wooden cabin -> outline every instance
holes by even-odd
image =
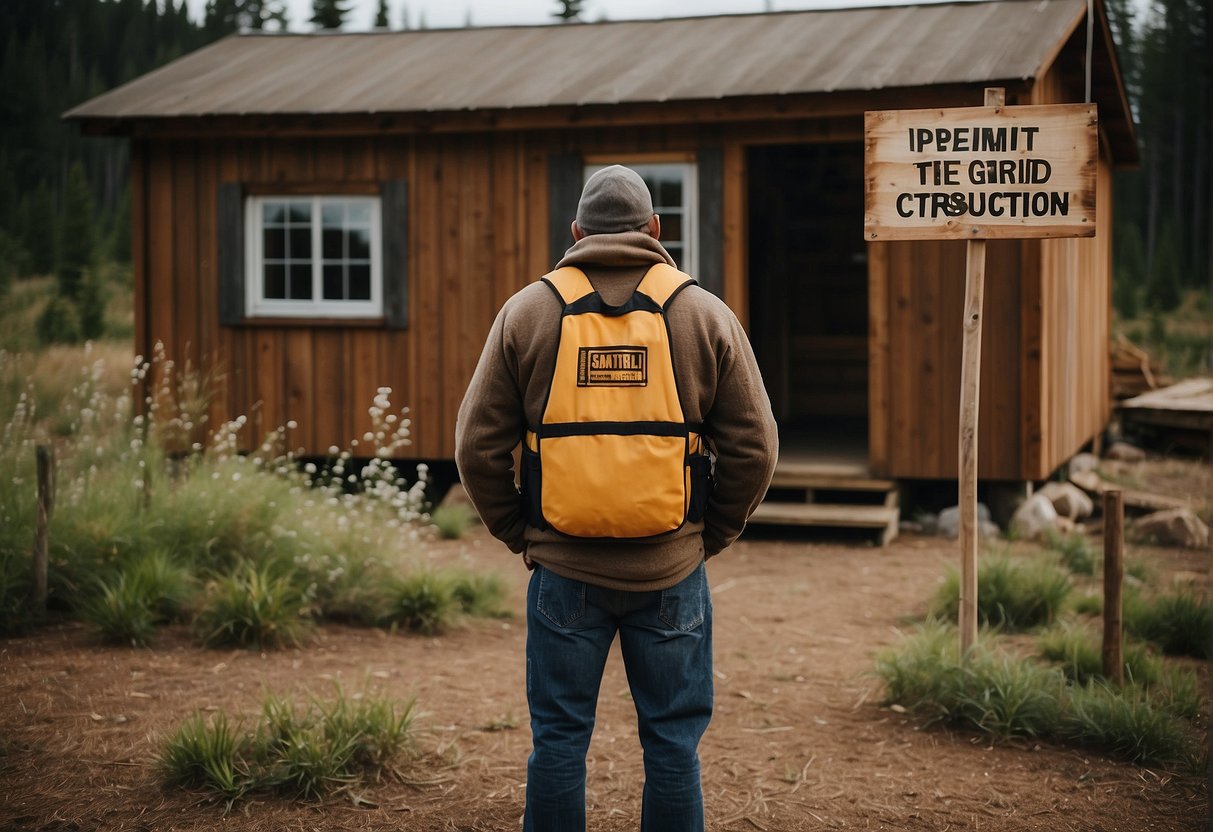
[[[316,456],[365,432],[375,389],[385,386],[412,409],[416,458],[452,458],[454,416],[496,310],[511,294],[547,271],[571,243],[568,228],[586,171],[614,161],[634,166],[649,180],[674,258],[729,304],[749,330],[782,430],[785,486],[797,461],[816,472],[872,482],[955,478],[965,246],[956,242],[866,243],[863,238],[863,114],[865,110],[981,105],[985,86],[1004,86],[1008,105],[1083,101],[1087,6],[1084,0],[995,0],[991,1],[584,24],[338,34],[244,34],[226,38],[69,111],[86,133],[130,137],[137,349],[146,355],[159,340],[171,357],[222,373],[211,407],[212,422],[255,411],[266,428],[296,419],[291,443]],[[1001,241],[989,243],[980,412],[980,478],[1008,482],[1042,480],[1105,428],[1110,409],[1108,355],[1114,168],[1138,161],[1134,128],[1102,1],[1096,0],[1090,89],[1099,109],[1098,234],[1092,239]]]

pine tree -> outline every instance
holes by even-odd
[[[387,0],[379,0],[378,6],[374,22],[375,28],[385,30],[390,28],[388,12]]]
[[[1145,266],[1140,233],[1137,226],[1130,224],[1120,230],[1115,238],[1113,289],[1113,301],[1115,309],[1123,319],[1135,319],[1140,311],[1141,290],[1145,280]]]
[[[204,29],[216,37],[242,30],[286,29],[286,12],[284,4],[278,0],[208,0],[204,16]]]
[[[1153,260],[1148,289],[1148,299],[1150,307],[1162,313],[1176,309],[1181,302],[1182,266],[1176,229],[1174,223],[1168,223],[1161,234],[1157,251]]]
[[[73,300],[79,297],[85,274],[94,262],[96,236],[92,195],[81,162],[76,162],[69,171],[64,201],[61,254],[58,272],[60,295]]]
[[[346,16],[350,10],[346,0],[313,0],[312,4],[313,12],[310,22],[314,24],[318,29],[331,30],[338,30],[342,28]]]
[[[553,12],[553,17],[559,19],[563,22],[573,22],[578,20],[583,11],[584,0],[557,0],[559,8]]]
[[[54,273],[58,246],[58,224],[51,191],[45,182],[41,182],[35,190],[27,198],[22,200],[21,233],[21,243],[28,256],[28,274],[43,275]]]

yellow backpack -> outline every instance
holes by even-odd
[[[583,272],[573,267],[560,268],[543,278],[563,305],[556,361],[540,424],[526,431],[520,477],[530,525],[584,538],[646,538],[675,530],[703,517],[711,487],[711,459],[707,454],[701,426],[686,423],[679,399],[665,309],[694,279],[665,264],[652,266],[627,302],[615,307],[607,306]]]

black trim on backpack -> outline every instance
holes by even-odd
[[[534,431],[539,438],[552,438],[587,435],[617,435],[624,436],[643,435],[677,437],[685,435],[688,431],[686,423],[646,421],[598,421],[596,422],[580,422],[550,423],[541,425],[538,430]]]
[[[601,314],[606,317],[617,317],[636,311],[642,311],[654,313],[662,313],[663,309],[653,299],[638,291],[633,293],[628,300],[618,306],[611,306],[605,303],[600,294],[596,290],[567,305],[564,310],[564,315],[577,315],[591,313]]]

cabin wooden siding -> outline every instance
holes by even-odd
[[[508,296],[550,269],[548,175],[553,155],[573,153],[641,162],[719,149],[722,161],[723,298],[746,324],[749,298],[747,267],[746,149],[751,144],[862,140],[862,111],[892,105],[883,92],[871,95],[840,95],[797,116],[795,102],[774,114],[764,100],[730,110],[735,121],[608,125],[427,134],[374,131],[363,126],[342,136],[341,119],[263,136],[157,134],[153,127],[132,138],[138,350],[147,355],[158,340],[179,366],[186,362],[215,376],[209,426],[243,413],[251,419],[242,443],[252,448],[266,431],[294,420],[286,445],[310,455],[324,455],[330,446],[344,447],[372,428],[367,411],[378,387],[391,387],[393,404],[411,408],[413,444],[402,456],[452,458],[455,414],[494,316]],[[1002,241],[989,244],[978,474],[984,479],[1041,479],[1104,425],[1108,414],[1106,353],[1110,180],[1106,164],[1100,170],[1100,237],[1093,241]],[[261,193],[342,183],[366,188],[391,179],[409,183],[409,326],[405,329],[311,321],[256,322],[223,327],[218,319],[217,196],[221,183],[238,182]],[[873,474],[902,478],[955,478],[965,248],[962,242],[875,243],[869,247],[869,388],[870,452]],[[980,86],[924,89],[897,96],[898,107],[975,105],[982,99]],[[1011,100],[1028,104],[1030,89],[1008,85]],[[1073,390],[1072,404],[1055,390]]]
[[[1039,448],[1033,447],[1027,461],[1025,478],[1043,479],[1105,428],[1111,415],[1109,344],[1112,308],[1111,289],[1114,199],[1112,189],[1112,169],[1106,137],[1101,130],[1096,189],[1096,237],[1040,241],[1034,293],[1040,302],[1031,304],[1039,319],[1039,344],[1027,403],[1040,413]],[[1055,64],[1039,79],[1032,92],[1032,103],[1048,104],[1082,100],[1082,51],[1077,37],[1063,50]]]
[[[639,161],[694,154],[702,145],[725,149],[720,131],[682,126],[656,126],[643,130],[501,132],[426,136],[132,138],[133,217],[137,295],[136,349],[149,356],[159,342],[178,368],[193,366],[212,377],[208,429],[243,413],[249,420],[241,435],[242,448],[255,448],[266,432],[294,421],[284,444],[307,455],[325,455],[331,445],[344,448],[373,428],[367,411],[379,387],[391,387],[394,406],[409,406],[413,444],[402,455],[423,458],[453,458],[455,415],[495,314],[510,295],[551,269],[548,224],[548,166],[552,154],[574,152],[587,156],[610,154]],[[217,203],[220,184],[236,182],[255,193],[325,191],[327,187],[372,189],[387,180],[406,180],[409,187],[409,326],[404,329],[339,321],[251,319],[233,327],[220,324]],[[743,245],[745,225],[741,143],[735,139],[723,154],[724,297],[745,315],[744,260],[728,252]],[[813,123],[812,131],[834,129],[828,119]],[[859,121],[851,118],[848,129],[858,142]],[[788,140],[801,135],[793,126]]]

